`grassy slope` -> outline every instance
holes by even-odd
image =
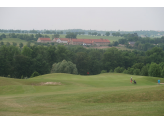
[[[49,74],[25,80],[8,78],[0,77],[0,115],[63,115],[98,115],[104,116],[107,115],[160,115],[164,116],[164,85],[157,85],[157,77],[151,77],[139,76],[122,74],[110,73],[91,76],[83,76],[77,75],[63,74],[57,73],[59,74]],[[43,86],[37,85],[41,82],[61,82],[63,85],[46,85]],[[131,84],[130,79],[131,76],[137,81],[137,85]],[[161,82],[164,82],[164,79],[161,79]]]

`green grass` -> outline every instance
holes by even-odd
[[[123,74],[115,73],[107,73],[98,75],[86,76],[66,74],[57,73],[55,74],[48,74],[28,79],[16,79],[10,78],[0,77],[0,115],[3,116],[23,116],[74,116],[164,116],[164,85],[157,85],[158,78],[154,77],[139,76]],[[41,82],[61,82],[61,85],[40,85]],[[130,79],[131,77],[137,81],[136,85],[130,83]],[[164,78],[161,78],[161,82],[164,82]]]
[[[5,45],[8,41],[10,44],[11,45],[13,45],[13,42],[17,43],[17,46],[19,46],[19,43],[23,43],[24,46],[29,42],[18,38],[2,38],[4,39],[0,40],[1,43],[3,41]],[[34,45],[34,43],[31,43],[31,45]]]
[[[120,37],[106,36],[98,36],[84,35],[77,35],[77,38],[80,39],[101,39],[99,38],[107,39],[111,42],[115,41],[119,41],[118,40],[123,38],[124,37]],[[66,35],[62,34],[64,35],[60,35],[60,38],[65,38]]]

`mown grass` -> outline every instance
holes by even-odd
[[[157,85],[158,78],[154,77],[139,76],[123,74],[113,73],[109,73],[97,75],[87,76],[76,75],[56,73],[57,74],[49,74],[36,77],[28,79],[16,79],[0,77],[0,115],[5,116],[5,115],[18,116],[16,115],[31,116],[78,116],[164,116],[164,85]],[[61,85],[38,85],[42,82],[61,82]],[[137,81],[136,85],[130,83],[130,79],[131,77]],[[161,78],[161,82],[164,82],[164,78]]]

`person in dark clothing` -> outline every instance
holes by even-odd
[[[134,79],[134,84],[136,84],[136,81]]]

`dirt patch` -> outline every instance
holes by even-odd
[[[41,85],[61,85],[61,82],[43,82],[41,83],[39,84]]]
[[[160,84],[164,84],[164,83],[160,83]]]
[[[35,86],[46,85],[62,85],[61,82],[42,82],[40,83],[34,83],[36,84],[32,83],[31,85]]]

